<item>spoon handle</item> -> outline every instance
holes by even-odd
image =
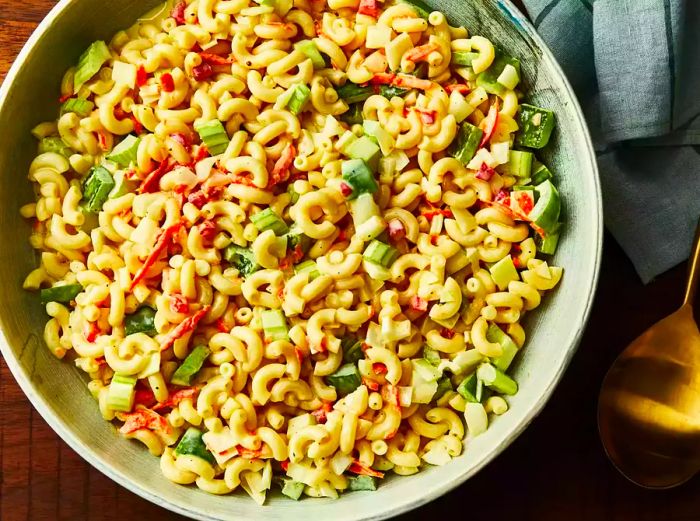
[[[700,219],[697,226],[693,245],[688,262],[688,270],[686,288],[682,306],[690,303],[691,307],[694,301],[698,278],[700,275]]]

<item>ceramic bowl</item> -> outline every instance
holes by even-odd
[[[343,494],[339,500],[310,499],[294,502],[274,493],[263,508],[242,494],[219,497],[170,483],[160,474],[158,458],[150,456],[142,444],[122,438],[113,425],[103,420],[86,386],[84,376],[72,364],[56,360],[41,341],[46,317],[36,295],[22,291],[22,278],[36,265],[35,256],[28,243],[29,227],[19,216],[19,207],[34,197],[26,175],[37,146],[29,131],[38,122],[55,118],[58,110],[58,86],[62,74],[94,39],[107,39],[119,29],[127,27],[158,1],[150,0],[61,0],[39,26],[18,57],[0,89],[0,276],[0,323],[2,327],[0,349],[17,381],[43,418],[77,452],[100,471],[138,495],[173,511],[201,520],[230,520],[295,519],[340,521],[382,519],[410,510],[443,494],[467,480],[509,445],[542,409],[565,370],[577,346],[589,313],[598,276],[603,229],[600,191],[594,153],[582,113],[566,78],[533,28],[508,0],[426,0],[447,15],[453,24],[462,24],[494,41],[522,60],[526,96],[534,103],[554,110],[558,121],[556,132],[543,157],[554,173],[565,204],[565,229],[554,262],[566,268],[562,283],[527,320],[528,343],[513,372],[521,390],[510,401],[510,411],[492,423],[487,432],[467,444],[464,454],[443,467],[432,467],[411,477],[388,477],[376,492]]]

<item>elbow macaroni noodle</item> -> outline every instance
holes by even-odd
[[[337,497],[353,474],[381,475],[380,470],[409,476],[441,454],[456,458],[465,445],[464,398],[451,387],[440,399],[420,400],[415,394],[420,381],[414,362],[432,350],[444,365],[457,366],[464,355],[495,359],[505,354],[503,345],[488,335],[497,323],[520,349],[526,340],[521,321],[561,279],[563,270],[539,259],[529,225],[498,202],[500,194],[518,181],[497,169],[488,180],[447,153],[463,120],[479,125],[493,106],[501,115],[493,134],[511,144],[520,97],[511,87],[497,97],[463,80],[489,69],[497,51],[488,39],[449,25],[443,13],[432,12],[426,21],[408,3],[375,4],[375,17],[356,0],[278,2],[274,7],[241,0],[187,0],[114,36],[109,58],[93,78],[74,89],[75,67],[65,73],[60,94],[92,101],[89,113],[68,112],[34,130],[37,136],[59,138],[70,153],[43,152],[30,164],[29,177],[36,187],[37,201],[22,207],[22,215],[34,222],[30,242],[41,254],[41,263],[23,282],[29,291],[75,283],[81,288],[74,298],[46,303],[45,344],[59,358],[70,358],[92,378],[89,387],[105,420],[122,420],[121,433],[142,443],[157,457],[165,478],[215,494],[229,494],[240,487],[262,504],[274,470],[303,485],[306,496]],[[362,256],[366,243],[345,196],[341,170],[343,146],[364,133],[361,126],[341,122],[350,105],[337,93],[345,82],[364,83],[387,77],[410,92],[386,97],[376,92],[358,105],[363,117],[383,128],[375,220],[399,255],[389,268],[377,267]],[[92,167],[102,164],[119,183],[98,213],[85,211],[81,181]],[[315,272],[294,271],[306,252],[272,229],[259,230],[251,217],[267,208],[309,240],[305,258],[315,260]],[[362,341],[357,376],[362,382],[349,394],[332,382],[349,356],[348,335]],[[111,409],[108,390],[115,374],[138,379],[135,402],[130,412]],[[194,127],[219,119],[231,138],[225,150],[212,157]],[[172,383],[173,373],[197,345],[210,352],[188,388]],[[212,461],[174,450],[188,426],[202,429]],[[140,140],[128,165],[121,166],[105,158],[128,133]],[[146,306],[155,310],[153,331],[127,334],[129,318]],[[289,330],[282,338],[270,338],[262,323],[270,309],[284,314]],[[510,255],[518,272],[501,286],[488,268]],[[307,86],[309,98],[296,115],[286,104],[299,84]],[[254,272],[227,256],[227,247],[248,251]],[[502,395],[487,400],[488,413],[504,414],[509,406]],[[294,44],[304,39],[317,48],[325,65]],[[454,66],[453,55],[473,52],[472,67]],[[499,165],[484,147],[478,152],[489,167]],[[424,68],[424,80],[410,75]]]

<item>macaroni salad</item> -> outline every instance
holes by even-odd
[[[38,198],[20,211],[33,225],[30,241],[42,260],[23,282],[27,290],[37,291],[49,317],[44,333],[45,344],[59,359],[67,355],[90,377],[89,387],[105,420],[119,422],[119,432],[146,445],[169,480],[221,495],[242,488],[261,505],[274,484],[288,497],[333,497],[347,490],[375,490],[387,471],[406,476],[459,456],[468,440],[484,432],[493,416],[505,413],[518,385],[507,373],[526,336],[521,321],[560,280],[563,271],[540,257],[554,253],[559,235],[560,199],[549,169],[534,158],[534,151],[547,145],[555,125],[552,111],[521,102],[519,60],[417,0],[255,0],[190,0],[157,8],[108,42],[95,41],[62,79],[60,116],[33,129],[40,149],[28,172]]]

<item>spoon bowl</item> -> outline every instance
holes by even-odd
[[[690,263],[686,293],[682,306],[675,312],[658,322],[637,338],[618,356],[603,381],[598,404],[598,422],[601,439],[610,460],[623,475],[638,485],[649,488],[669,488],[683,483],[700,471],[700,332],[694,318],[692,305],[698,273],[698,259],[700,255],[700,226],[699,222]]]

